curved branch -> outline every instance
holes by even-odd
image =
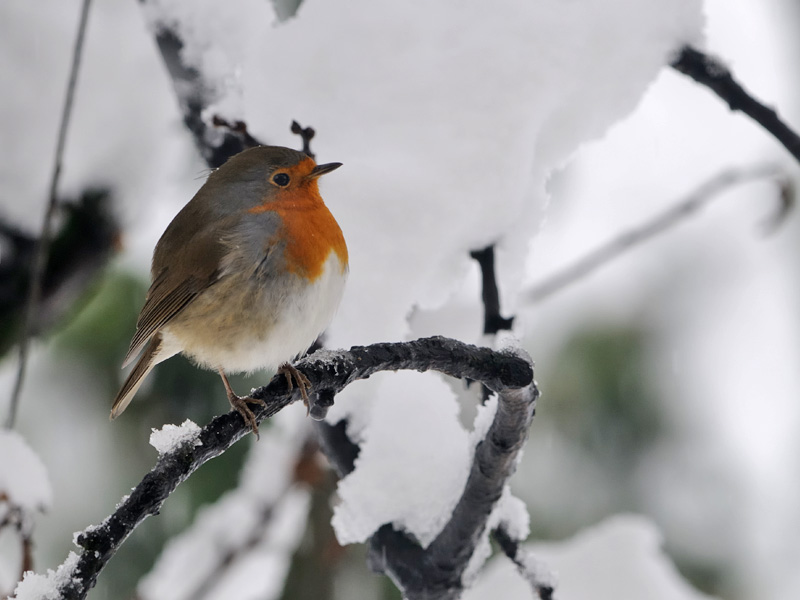
[[[800,162],[800,137],[780,119],[776,111],[755,99],[733,78],[729,69],[720,61],[690,46],[683,46],[677,58],[670,64],[673,68],[709,88],[728,104],[731,110],[740,111],[749,116],[775,137],[796,159]]]
[[[406,534],[396,530],[389,524],[382,526],[370,540],[370,565],[373,570],[388,574],[409,600],[455,600],[460,597],[464,585],[462,579],[471,558],[485,530],[490,515],[515,467],[518,454],[525,442],[534,413],[538,392],[534,382],[523,388],[500,390],[497,412],[486,436],[478,445],[466,485],[449,521],[430,545],[424,549]]]
[[[515,467],[519,452],[527,439],[528,432],[534,413],[538,391],[532,378],[525,387],[518,387],[523,381],[517,381],[513,387],[493,388],[499,395],[497,412],[486,436],[477,446],[468,480],[450,519],[435,540],[425,549],[405,533],[396,530],[389,524],[382,526],[369,540],[369,562],[372,570],[389,575],[408,599],[454,599],[459,597],[463,587],[462,577],[480,539],[484,533],[490,515]],[[317,426],[322,449],[341,477],[353,471],[359,447],[350,440],[343,422],[333,426],[321,422]]]
[[[334,394],[355,381],[367,378],[379,371],[412,369],[422,372],[433,370],[456,377],[476,380],[501,394],[501,405],[508,404],[510,412],[500,409],[485,441],[479,445],[475,454],[486,457],[475,461],[484,469],[500,468],[510,472],[515,462],[511,456],[522,442],[507,448],[503,441],[503,428],[524,429],[523,441],[532,415],[532,401],[536,395],[533,383],[533,368],[530,360],[509,352],[497,352],[441,337],[436,337],[401,343],[382,343],[364,347],[355,347],[348,351],[320,351],[296,363],[312,383],[317,393]],[[148,516],[158,513],[162,504],[177,486],[205,462],[219,455],[250,431],[238,413],[233,411],[215,418],[193,439],[160,456],[155,466],[102,524],[89,528],[76,538],[82,550],[77,558],[59,570],[60,598],[84,599],[103,568],[131,532]],[[264,400],[267,405],[254,410],[257,423],[275,414],[300,396],[296,393],[290,394],[284,377],[276,377],[266,386],[254,391],[253,396]],[[485,477],[479,468],[473,467],[470,483],[474,476]],[[528,416],[520,419],[520,412],[525,412]]]

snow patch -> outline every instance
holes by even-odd
[[[149,443],[157,450],[160,455],[170,452],[187,443],[191,443],[195,446],[199,446],[203,444],[198,438],[202,429],[191,420],[187,419],[179,426],[172,424],[166,424],[160,429],[153,428],[150,436]]]
[[[332,523],[341,544],[365,541],[383,523],[391,523],[411,534],[425,547],[430,543],[445,524],[462,491],[469,473],[471,452],[468,435],[458,422],[459,407],[447,385],[436,377],[406,372],[380,374],[372,378],[380,383],[373,399],[373,424],[365,432],[355,470],[339,483],[340,504],[335,507]]]
[[[31,571],[26,572],[24,578],[16,587],[12,600],[59,600],[61,596],[58,590],[72,580],[71,574],[77,566],[79,557],[75,552],[70,552],[66,560],[56,570],[48,569],[46,575],[37,574]]]

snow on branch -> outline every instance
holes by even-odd
[[[317,443],[310,443],[311,425],[302,411],[284,411],[271,421],[269,433],[258,443],[252,445],[246,462],[241,471],[239,484],[216,501],[200,510],[192,525],[169,541],[150,573],[141,580],[137,587],[137,599],[142,600],[200,600],[208,598],[237,597],[241,591],[241,574],[245,564],[258,564],[258,568],[249,575],[247,587],[251,596],[265,600],[278,597],[291,564],[291,558],[303,537],[311,499],[308,483],[317,476]]]
[[[439,534],[427,548],[423,548],[407,534],[396,530],[389,524],[382,526],[369,540],[369,563],[372,570],[389,575],[408,599],[457,599],[463,590],[465,573],[481,538],[485,533],[490,515],[515,467],[519,452],[525,442],[534,413],[538,390],[531,379],[525,387],[520,387],[521,381],[503,388],[481,377],[474,377],[499,394],[497,411],[485,437],[477,446],[467,483],[450,519]],[[360,448],[348,438],[344,423],[333,426],[321,422],[318,426],[321,447],[342,477],[352,471]]]
[[[800,162],[800,137],[784,123],[775,111],[754,98],[734,79],[728,67],[719,60],[704,53],[690,46],[683,46],[677,58],[670,64],[673,68],[709,88],[728,104],[731,110],[740,111],[749,116],[775,137],[796,159]]]
[[[442,531],[427,548],[423,549],[412,539],[388,525],[382,526],[370,541],[370,564],[373,569],[389,575],[408,599],[457,599],[463,590],[463,577],[478,543],[486,528],[489,517],[515,467],[519,452],[527,438],[527,432],[533,417],[536,400],[538,393],[534,384],[522,389],[506,390],[500,393],[497,413],[485,439],[477,447],[466,487],[448,522]]]
[[[181,57],[183,42],[176,31],[164,24],[160,24],[154,34],[164,62],[172,79],[175,91],[181,107],[184,123],[193,135],[195,143],[207,164],[212,168],[220,167],[228,158],[248,148],[260,143],[247,132],[245,124],[240,121],[230,124],[223,118],[215,115],[211,123],[216,127],[210,128],[204,118],[203,112],[213,104],[215,97],[211,86],[197,69],[185,64]]]
[[[383,343],[337,351],[320,351],[296,363],[312,383],[316,393],[332,402],[334,395],[350,384],[380,371],[397,370],[437,371],[457,378],[477,380],[499,394],[501,402],[485,440],[476,449],[475,461],[464,493],[449,524],[425,552],[435,560],[428,566],[441,576],[434,582],[438,585],[460,585],[458,579],[492,508],[514,468],[519,450],[526,439],[537,395],[530,358],[510,352],[499,352],[462,343],[448,338],[434,337],[399,343]],[[178,485],[205,462],[219,455],[248,433],[249,429],[238,413],[233,411],[215,418],[193,438],[162,454],[153,468],[102,524],[88,528],[75,538],[82,549],[78,556],[72,555],[58,572],[58,599],[82,599],[94,585],[99,574],[127,537],[147,516],[158,514],[161,506]],[[267,405],[254,410],[258,423],[274,415],[300,396],[289,393],[285,378],[277,377],[266,386],[253,391],[253,396],[264,400]],[[385,530],[376,544],[386,552],[386,571],[393,576],[403,577],[413,555],[406,552],[407,544],[396,546],[399,534]],[[421,571],[403,586],[412,596]]]

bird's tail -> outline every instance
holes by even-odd
[[[157,364],[169,356],[159,356],[162,349],[162,338],[160,333],[156,333],[147,344],[138,360],[122,386],[115,399],[111,409],[110,418],[112,420],[119,416],[127,407],[138,390],[144,379],[153,368]]]

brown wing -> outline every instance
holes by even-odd
[[[137,322],[137,329],[123,363],[124,369],[141,351],[150,338],[173,319],[195,298],[219,279],[224,256],[230,251],[230,245],[223,241],[229,231],[240,221],[240,217],[234,216],[216,220],[216,224],[192,233],[191,222],[207,216],[192,214],[190,204],[176,216],[159,241],[154,252],[154,278]]]
[[[137,322],[137,329],[122,365],[124,369],[139,353],[152,336],[171,320],[201,292],[216,280],[216,276],[202,278],[191,275],[174,285],[168,276],[169,270],[165,268],[159,275],[150,287],[144,306]]]

